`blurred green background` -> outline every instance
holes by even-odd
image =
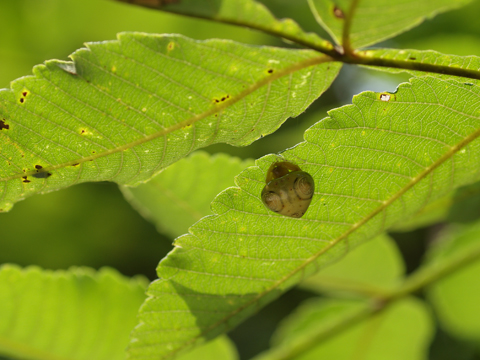
[[[11,212],[0,214],[0,263],[13,263],[25,266],[33,264],[50,269],[65,269],[75,264],[93,267],[110,266],[127,275],[143,274],[154,280],[157,263],[170,250],[173,239],[162,236],[153,226],[136,213],[123,198],[116,185],[102,182],[79,185],[49,194],[34,196],[16,204]],[[51,58],[67,60],[70,53],[83,46],[85,42],[113,40],[119,31],[138,31],[156,33],[179,33],[195,39],[224,38],[255,45],[293,46],[267,35],[246,29],[168,14],[105,0],[0,0],[0,88],[9,88],[9,82],[19,77],[30,75],[33,66]],[[399,83],[408,79],[405,75],[393,76],[346,65],[332,88],[303,115],[287,121],[279,131],[244,148],[216,145],[206,149],[211,152],[226,152],[242,158],[257,158],[269,153],[279,152],[303,140],[302,134],[309,126],[325,117],[328,110],[351,102],[352,96],[364,90],[393,91]],[[383,44],[388,47],[430,49],[461,55],[480,55],[480,0],[460,10],[442,14],[413,30]],[[288,293],[231,333],[245,359],[266,347],[271,332],[283,316],[291,311],[302,300],[313,295],[305,291],[295,290]],[[407,263],[408,272],[414,270],[420,261],[426,246],[435,232],[431,229],[422,229],[411,233],[394,234]],[[279,16],[294,15],[299,23],[310,31],[321,31],[306,6],[299,6],[293,11],[278,11]],[[456,347],[456,342],[442,333],[435,340],[442,346],[450,341]],[[436,344],[431,353],[432,359],[446,359]],[[288,0],[265,0],[266,3],[283,3],[292,6]],[[256,342],[251,341],[252,330],[258,335]],[[466,356],[458,359],[474,359]]]

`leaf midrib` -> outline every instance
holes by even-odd
[[[42,169],[42,172],[48,172],[69,166],[80,164],[94,160],[127,150],[155,139],[159,137],[167,135],[186,126],[192,125],[213,114],[218,113],[231,106],[262,87],[272,82],[302,69],[328,62],[332,62],[334,60],[328,56],[322,54],[299,62],[289,67],[277,71],[251,85],[241,92],[236,96],[232,96],[227,102],[220,104],[214,104],[214,106],[200,114],[191,117],[171,126],[154,133],[125,144],[90,156],[72,160],[51,166],[47,166]],[[21,178],[25,176],[33,175],[39,172],[33,170],[16,174],[0,179],[0,181],[7,181]]]
[[[452,157],[463,148],[473,141],[480,137],[480,128],[476,128],[478,129],[465,137],[455,145],[451,146],[444,154],[429,166],[425,167],[423,171],[417,176],[411,179],[411,181],[399,191],[391,196],[390,199],[383,201],[383,203],[360,221],[354,224],[350,228],[319,251],[306,259],[304,263],[277,281],[271,286],[240,307],[231,312],[230,315],[208,327],[197,336],[188,341],[181,347],[174,350],[164,357],[166,359],[176,355],[180,351],[196,342],[196,341],[223,324],[252,305],[256,304],[259,300],[279,287],[308,266],[313,263],[322,255],[331,249],[341,241],[346,238],[359,228],[364,225],[377,215],[386,209],[397,200],[401,198],[404,194]]]

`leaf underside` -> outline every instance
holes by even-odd
[[[211,214],[210,205],[212,201],[218,193],[227,188],[234,185],[234,176],[247,167],[253,165],[254,161],[250,160],[241,161],[239,158],[231,157],[225,154],[217,154],[211,157],[207,152],[198,151],[173,164],[148,182],[135,187],[122,187],[122,191],[126,199],[146,218],[155,223],[159,231],[167,234],[173,238],[185,234],[190,226],[203,217]]]
[[[313,32],[306,32],[293,20],[289,16],[280,20],[276,19],[265,5],[253,0],[192,0],[172,1],[150,0],[146,2],[143,0],[115,0],[118,1],[138,5],[167,12],[195,17],[203,18],[224,23],[243,26],[258,30],[302,44],[312,44],[317,47],[329,50],[333,49],[332,43],[322,38]],[[286,4],[282,3],[280,7],[284,8]],[[299,5],[295,4],[296,11]]]
[[[213,211],[219,215],[204,218],[189,229],[191,233],[175,240],[176,247],[160,264],[157,270],[160,279],[152,283],[148,291],[149,297],[140,312],[140,325],[134,330],[129,350],[129,359],[148,359],[169,358],[199,340],[213,337],[231,328],[310,274],[337,259],[352,248],[420,210],[423,206],[458,187],[479,179],[480,90],[478,86],[432,77],[422,77],[401,85],[395,94],[367,92],[354,96],[353,104],[329,112],[330,116],[307,130],[304,143],[282,153],[283,158],[297,163],[314,177],[316,191],[308,212],[299,220],[274,214],[264,207],[259,196],[264,184],[265,174],[271,163],[280,158],[271,154],[257,161],[257,166],[245,170],[235,179],[238,187],[229,189],[218,196],[212,205]]]
[[[0,315],[0,352],[16,358],[31,359],[80,360],[86,359],[109,360],[121,360],[125,358],[124,350],[128,343],[128,335],[135,323],[138,309],[145,297],[144,293],[146,286],[145,279],[126,279],[112,269],[105,268],[96,272],[91,269],[81,268],[73,268],[67,271],[50,271],[32,267],[24,269],[10,265],[3,265],[0,269],[0,296],[1,300]]]
[[[359,48],[374,44],[404,32],[420,24],[426,19],[446,11],[461,7],[471,2],[473,0],[398,0],[394,1],[384,0],[363,0],[357,2],[358,4],[353,17],[349,35],[352,48]],[[354,0],[309,0],[312,9],[320,25],[330,34],[337,44],[342,44],[342,36],[346,18]]]
[[[456,271],[434,283],[427,290],[427,296],[433,307],[443,329],[455,337],[473,344],[480,344],[480,314],[478,310],[478,304],[480,300],[480,288],[478,284],[480,273],[480,221],[465,226],[451,227],[447,233],[428,254],[428,266],[440,266],[456,258],[461,259],[462,266]],[[476,254],[476,261],[467,258]]]
[[[415,76],[422,76],[426,73],[418,70],[423,67],[425,71],[434,71],[437,73],[436,77],[446,79],[453,79],[461,82],[460,76],[466,83],[473,84],[478,84],[480,77],[480,57],[476,56],[459,56],[440,53],[436,51],[430,50],[423,51],[408,49],[396,50],[398,49],[372,49],[358,52],[360,56],[370,59],[391,60],[398,62],[399,68],[375,66],[368,66],[368,68],[391,73],[396,73],[407,72]]]
[[[332,359],[339,360],[348,360],[358,358],[371,359],[408,360],[420,360],[425,358],[425,354],[434,331],[433,321],[426,305],[423,301],[410,297],[396,302],[376,316],[365,320],[340,333],[312,343],[305,351],[286,358],[301,360]],[[285,353],[290,354],[290,350],[297,339],[312,338],[311,332],[321,333],[328,333],[332,323],[342,318],[348,318],[349,313],[354,313],[366,304],[359,301],[340,299],[313,299],[303,304],[281,324],[273,337],[276,353]],[[263,356],[255,357],[254,360],[271,360],[280,358],[266,352]],[[354,344],[348,347],[344,344]]]
[[[147,180],[167,166],[199,148],[222,142],[238,146],[247,145],[259,138],[276,130],[287,118],[299,115],[328,88],[338,72],[341,64],[328,62],[324,56],[312,51],[247,46],[224,40],[194,41],[181,36],[122,33],[117,41],[88,44],[88,49],[80,49],[72,55],[73,63],[50,61],[34,68],[34,76],[21,78],[11,83],[12,90],[0,90],[0,211],[8,211],[16,201],[34,193],[50,191],[87,181],[114,181],[120,184],[134,185]]]

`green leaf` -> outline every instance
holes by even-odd
[[[276,48],[247,46],[224,40],[195,41],[180,36],[121,33],[116,41],[88,44],[88,49],[81,49],[72,55],[73,63],[50,61],[34,68],[35,76],[18,79],[12,83],[12,90],[0,90],[0,211],[8,211],[16,201],[37,192],[47,192],[82,182],[110,180],[122,184],[134,185],[147,180],[164,168],[198,148],[221,142],[239,146],[249,144],[263,135],[273,132],[289,117],[298,115],[328,87],[340,69],[339,63],[325,63],[326,58],[313,51],[291,50]]]
[[[480,181],[475,183],[464,187],[462,187],[456,191],[452,203],[452,205],[449,210],[447,219],[451,222],[466,223],[478,220],[480,217]]]
[[[423,51],[407,49],[403,50],[391,49],[376,49],[372,50],[359,51],[358,56],[363,59],[360,62],[376,61],[379,66],[368,66],[369,68],[392,73],[407,72],[415,76],[424,76],[426,71],[434,73],[429,75],[444,79],[454,79],[458,81],[464,80],[468,84],[478,84],[478,79],[480,79],[480,57],[476,56],[460,56],[443,54],[436,51],[429,50]],[[392,65],[398,66],[398,68],[388,67]],[[458,79],[463,76],[466,79]],[[441,74],[445,72],[450,75]]]
[[[455,191],[439,199],[428,204],[410,218],[406,220],[394,225],[391,229],[395,231],[410,231],[418,228],[432,225],[444,221],[463,223],[475,221],[480,218],[480,181],[472,184],[461,187]]]
[[[173,237],[186,233],[191,225],[205,216],[211,214],[210,205],[214,198],[220,191],[234,185],[233,177],[247,167],[253,165],[253,160],[242,161],[238,158],[231,157],[225,154],[219,154],[212,156],[205,152],[198,151],[170,166],[147,183],[134,188],[128,187],[122,187],[123,194],[143,216],[155,223],[160,232],[164,232]]]
[[[406,41],[406,48],[410,49],[425,50],[435,49],[437,51],[446,54],[453,54],[463,56],[468,56],[472,54],[480,54],[480,44],[477,37],[472,34],[463,33],[457,32],[447,33],[438,33],[428,36],[411,38]],[[479,12],[476,8],[473,14]],[[467,9],[463,13],[468,14]],[[448,32],[449,28],[443,28]]]
[[[303,287],[316,291],[337,293],[345,291],[363,294],[377,294],[381,291],[392,289],[397,286],[399,281],[403,276],[405,270],[401,254],[396,246],[394,241],[386,234],[382,234],[369,242],[360,246],[354,251],[350,251],[344,258],[305,280],[302,284]]]
[[[11,265],[3,265],[0,269],[0,346],[0,353],[13,357],[25,359],[86,360],[107,360],[124,359],[129,334],[136,322],[137,311],[145,297],[146,282],[143,278],[129,279],[122,276],[112,269],[104,268],[97,272],[84,268],[74,268],[68,271],[48,271],[33,267],[24,269]]]
[[[240,1],[236,0],[190,0],[159,2],[146,2],[142,0],[116,0],[116,1],[129,3],[178,14],[202,18],[225,23],[249,27],[302,44],[307,44],[326,51],[330,51],[334,49],[331,43],[323,39],[314,33],[307,33],[301,29],[299,25],[291,19],[287,18],[278,21],[267,8],[261,3],[251,0],[244,0]]]
[[[390,228],[391,231],[404,232],[412,231],[419,228],[426,227],[445,220],[453,201],[453,193],[449,194],[429,203],[424,207],[407,219],[401,221]]]
[[[217,338],[196,349],[177,358],[177,360],[200,360],[204,359],[213,360],[235,360],[239,359],[239,357],[234,344],[228,337],[224,335]]]
[[[323,38],[329,38],[328,34],[319,26],[311,11],[307,0],[286,1],[284,0],[256,0],[261,3],[278,19],[282,19],[289,18],[294,20],[300,25],[302,29],[316,33]]]
[[[353,6],[356,6],[351,20],[349,36],[352,48],[359,48],[374,44],[406,31],[422,23],[426,18],[430,18],[440,13],[461,7],[471,2],[473,0],[403,0],[394,2],[387,0],[308,0],[318,22],[330,34],[337,44],[341,45],[344,26]]]
[[[415,360],[426,359],[425,354],[433,334],[433,324],[428,310],[423,302],[414,298],[406,298],[395,303],[382,312],[373,317],[358,323],[338,334],[333,334],[327,338],[321,338],[329,329],[332,323],[343,317],[347,317],[361,306],[361,302],[342,300],[315,300],[307,302],[299,307],[278,329],[273,338],[274,350],[273,354],[266,353],[255,360],[268,360],[279,359],[275,354],[288,352],[296,340],[312,339],[309,347],[303,352],[291,358],[298,360],[314,360],[323,359],[348,360],[352,359],[379,360],[387,359],[392,360]]]
[[[152,283],[148,291],[149,297],[140,311],[140,324],[133,333],[129,351],[131,359],[168,358],[205,338],[209,339],[233,327],[306,277],[347,253],[349,249],[379,234],[401,220],[417,212],[427,204],[460,186],[478,180],[480,120],[480,87],[462,84],[456,81],[426,77],[412,79],[410,83],[400,85],[396,94],[366,92],[354,97],[353,104],[329,112],[330,116],[307,130],[304,143],[282,153],[283,159],[295,162],[314,177],[316,191],[310,207],[302,219],[287,218],[267,210],[260,199],[260,193],[265,184],[265,175],[272,162],[279,160],[280,156],[270,155],[257,161],[256,166],[245,170],[236,179],[237,186],[221,193],[211,205],[216,216],[206,217],[190,228],[190,234],[177,238],[176,247],[159,265],[157,272],[160,279]]]
[[[480,346],[480,312],[478,311],[480,302],[480,288],[479,284],[480,272],[480,221],[467,226],[453,228],[431,252],[428,260],[428,265],[439,267],[448,262],[453,258],[460,258],[477,254],[477,260],[441,279],[428,288],[428,297],[433,305],[443,327],[453,335],[463,339],[475,342]]]

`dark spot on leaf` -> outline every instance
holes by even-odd
[[[81,134],[83,134],[87,131],[83,129],[82,129],[81,132]]]
[[[273,69],[269,69],[267,72],[270,74],[271,74],[275,71]]]
[[[5,123],[5,119],[1,120],[0,121],[0,130],[4,130],[3,129],[7,130],[9,129],[9,125]]]
[[[336,18],[342,19],[344,18],[344,14],[342,10],[336,6],[335,6],[333,10],[333,13]]]
[[[35,165],[35,167],[38,171],[39,170],[43,168],[41,165]]]
[[[23,93],[22,91],[22,95],[25,97],[26,97],[28,93],[25,91]]]
[[[20,103],[24,103],[25,99],[24,98],[20,98],[19,102],[20,100]]]
[[[23,183],[27,183],[31,182],[31,181],[27,179],[27,176],[23,176],[22,178],[23,180],[22,181]]]
[[[214,99],[214,102],[219,103],[225,101],[231,97],[227,94],[227,95],[223,97],[220,99]]]
[[[76,163],[72,164],[73,167],[75,167],[79,165],[79,163]]]
[[[97,152],[95,151],[91,151],[92,154],[95,154]]]
[[[52,174],[49,172],[39,172],[31,175],[34,177],[37,178],[47,178],[51,176]]]
[[[412,60],[416,60],[416,58],[415,57],[411,57],[408,59]]]

